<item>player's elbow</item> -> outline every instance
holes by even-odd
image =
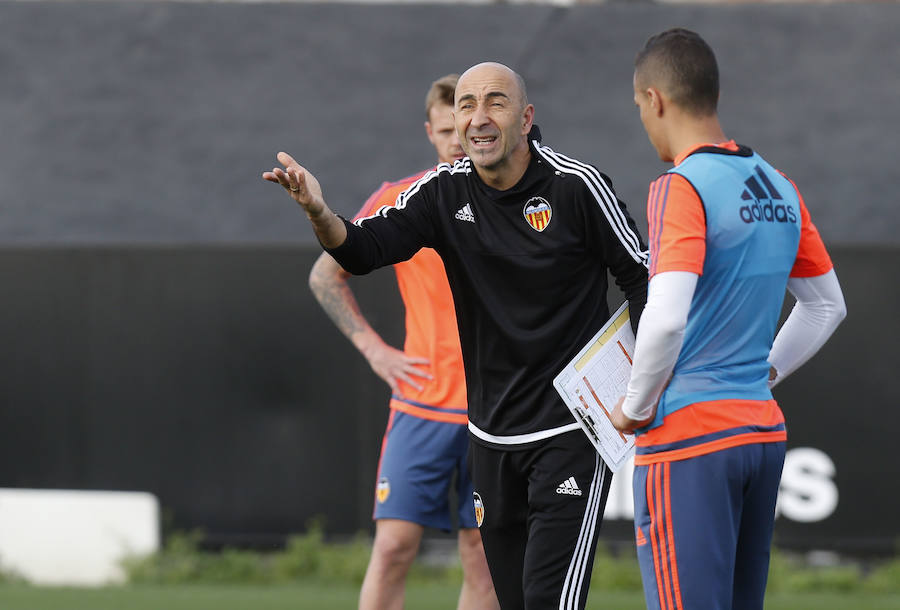
[[[687,322],[687,312],[669,308],[661,308],[656,304],[648,304],[643,313],[641,320],[641,329],[645,324],[649,330],[661,341],[667,343],[674,341],[679,341],[683,338]]]
[[[820,304],[821,311],[821,315],[825,325],[833,329],[837,328],[847,315],[847,306],[842,292],[838,289]]]
[[[847,308],[843,296],[834,303],[831,312],[831,332],[834,332],[837,328],[847,316]]]
[[[308,284],[312,292],[317,295],[339,282],[344,281],[348,275],[337,263],[331,256],[323,252],[313,265],[308,277]]]
[[[846,303],[843,297],[842,293],[835,307],[835,312],[836,324],[840,324],[846,317],[848,313]]]
[[[681,344],[683,340],[685,332],[685,324],[680,324],[667,321],[667,323],[659,327],[658,331],[661,342],[667,345]]]
[[[323,259],[319,258],[314,264],[310,271],[308,278],[308,286],[315,295],[322,285],[324,280],[323,275],[323,271],[321,263]]]

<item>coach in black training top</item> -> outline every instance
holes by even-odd
[[[552,379],[607,319],[607,268],[638,309],[643,305],[647,280],[644,250],[630,217],[609,187],[608,180],[593,167],[564,157],[541,145],[537,126],[529,134],[531,158],[525,174],[514,187],[501,192],[483,183],[469,158],[436,167],[399,197],[395,208],[383,207],[380,214],[356,221],[343,245],[329,251],[349,273],[361,274],[409,258],[422,246],[434,248],[443,259],[454,296],[468,387],[470,428],[474,441],[493,446],[531,443],[579,427],[553,387]]]
[[[521,78],[504,65],[489,63],[472,67],[459,79],[453,113],[460,140],[468,156],[453,165],[441,164],[400,195],[396,204],[351,224],[333,214],[324,203],[317,180],[283,152],[278,157],[285,168],[263,174],[265,179],[282,184],[306,211],[322,244],[348,272],[359,274],[408,259],[422,247],[432,247],[442,256],[454,298],[466,373],[472,473],[476,491],[476,511],[497,594],[502,608],[584,608],[597,535],[611,476],[552,386],[552,379],[609,317],[606,299],[608,269],[628,298],[635,327],[647,296],[646,249],[623,203],[616,198],[608,178],[596,169],[543,146]]]

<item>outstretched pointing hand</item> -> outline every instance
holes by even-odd
[[[280,151],[277,155],[278,161],[284,166],[284,170],[275,166],[271,172],[264,172],[261,177],[268,181],[278,183],[287,190],[290,195],[304,210],[311,219],[320,216],[326,208],[321,188],[316,178],[288,154]]]
[[[280,184],[288,193],[305,211],[320,242],[325,248],[334,248],[342,244],[346,238],[347,232],[344,222],[329,209],[324,200],[321,188],[315,177],[307,170],[298,164],[291,156],[284,152],[278,152],[277,157],[278,161],[283,165],[284,169],[276,167],[270,172],[263,172],[262,176],[264,180]]]

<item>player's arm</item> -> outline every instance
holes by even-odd
[[[631,375],[625,395],[616,406],[610,417],[615,427],[629,433],[651,422],[655,416],[659,399],[670,379],[681,349],[691,303],[699,275],[681,271],[670,271],[657,274],[650,280],[647,301],[637,335]]]
[[[813,356],[826,342],[846,315],[846,307],[843,296],[836,274],[833,269],[820,276],[789,278],[788,290],[797,300],[793,309],[777,334],[768,358],[771,368],[770,372],[769,387],[773,387],[797,369]]]
[[[797,300],[793,309],[777,334],[768,358],[770,364],[769,387],[773,387],[803,364],[821,348],[846,315],[847,311],[842,292],[830,258],[819,233],[812,220],[801,194],[797,191],[801,215],[801,235],[797,255],[787,286],[788,290]]]
[[[626,394],[615,407],[611,418],[615,426],[623,431],[630,432],[651,422],[655,416],[659,399],[670,380],[681,349],[691,303],[705,257],[705,213],[698,195],[688,181],[679,175],[665,174],[651,185],[647,206],[652,256],[647,301],[637,334],[631,374]]]
[[[409,356],[387,344],[365,319],[347,281],[350,276],[328,253],[322,253],[312,268],[309,278],[309,285],[316,299],[338,328],[367,360],[375,373],[389,385],[394,394],[402,394],[400,387],[401,381],[418,390],[423,389],[417,379],[431,379],[431,376],[416,365],[428,364],[428,359]]]

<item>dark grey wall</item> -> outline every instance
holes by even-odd
[[[387,418],[388,390],[326,318],[307,290],[304,277],[318,252],[312,247],[258,247],[0,248],[0,338],[0,487],[147,490],[158,496],[171,529],[202,528],[214,543],[279,543],[285,535],[304,530],[310,517],[325,516],[328,532],[349,534],[369,527],[379,445]],[[832,513],[808,523],[786,515],[777,521],[776,538],[783,545],[869,552],[895,550],[900,499],[893,481],[900,479],[900,463],[886,453],[900,424],[900,391],[893,381],[900,305],[900,283],[886,283],[873,258],[891,269],[900,266],[900,249],[837,248],[831,250],[842,277],[850,316],[819,355],[776,390],[789,424],[789,448],[812,447],[826,454],[836,469],[831,475],[814,466],[784,485],[795,501],[813,507],[832,486],[840,496]],[[352,280],[364,312],[389,341],[397,345],[402,334],[402,318],[390,271]],[[630,540],[634,530],[622,519],[604,523],[606,539]],[[880,285],[877,298],[871,298],[871,285]],[[621,296],[611,293],[608,301],[619,304]]]
[[[158,495],[168,526],[181,530],[200,528],[216,540],[263,542],[303,530],[311,516],[326,515],[329,531],[354,532],[369,525],[375,468],[390,393],[328,321],[306,287],[306,274],[318,252],[308,248],[150,248],[50,248],[0,250],[0,278],[7,298],[0,299],[0,458],[0,487],[146,490]],[[402,337],[402,309],[388,273],[354,280],[354,288],[374,327],[396,345]]]
[[[664,169],[647,142],[632,103],[632,57],[648,35],[675,24],[700,30],[717,50],[723,74],[721,112],[728,134],[757,149],[798,182],[828,243],[900,244],[900,223],[893,198],[900,189],[900,174],[894,167],[900,93],[900,4],[662,6],[644,2],[558,8],[543,6],[371,6],[299,4],[0,2],[0,243],[177,243],[216,242],[313,243],[309,230],[285,197],[259,179],[279,149],[291,151],[317,175],[335,209],[350,214],[382,180],[406,175],[434,160],[422,130],[424,92],[434,77],[489,58],[506,62],[524,74],[548,145],[593,163],[608,173],[641,220],[648,182]]]

